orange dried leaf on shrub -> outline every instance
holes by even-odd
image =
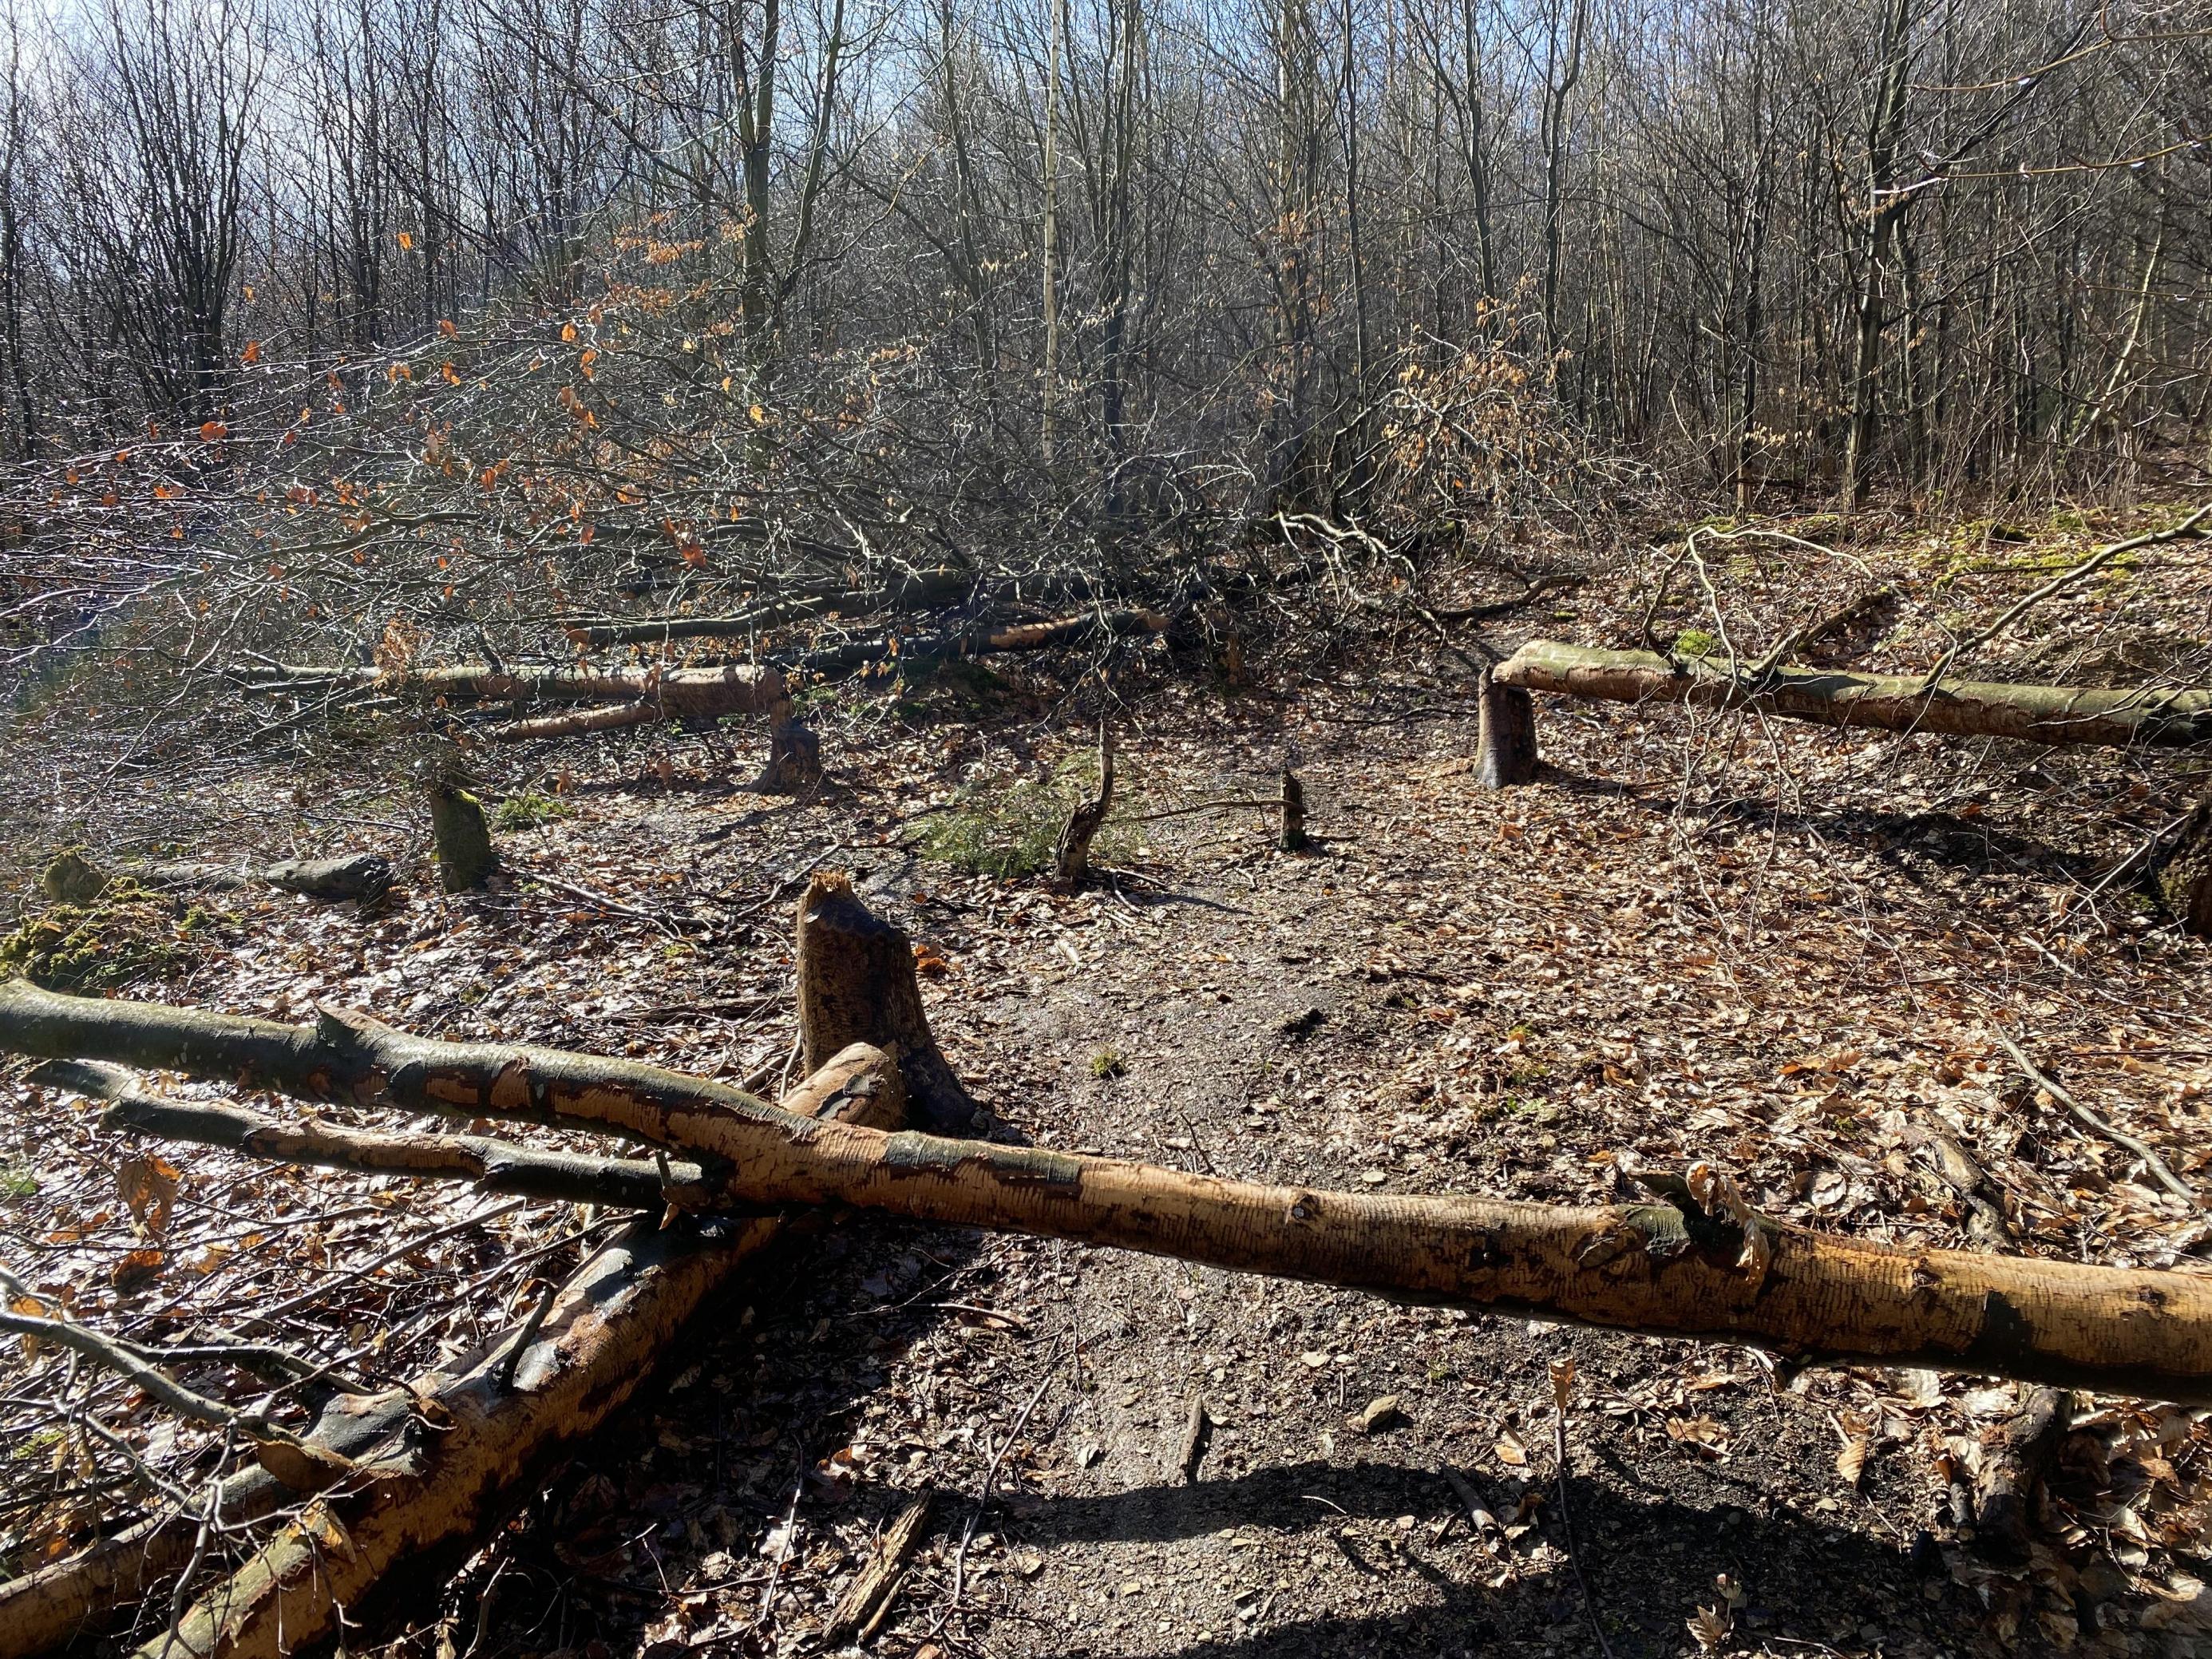
[[[241,362],[249,366],[258,363],[261,357],[261,345],[258,340],[249,340],[246,344],[241,353]]]
[[[118,1289],[126,1288],[146,1280],[159,1272],[165,1262],[165,1253],[160,1249],[149,1248],[131,1251],[118,1261],[111,1270],[111,1281]]]

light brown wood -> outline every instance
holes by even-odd
[[[510,1046],[432,1042],[358,1015],[327,1011],[314,1027],[294,1027],[160,1006],[62,996],[15,981],[0,988],[0,1047],[42,1056],[91,1055],[323,1099],[598,1128],[730,1161],[730,1194],[759,1204],[846,1204],[957,1224],[1085,1241],[1254,1272],[1652,1334],[1741,1342],[1804,1358],[1936,1367],[2192,1404],[2212,1404],[2212,1283],[2193,1275],[1961,1251],[1899,1248],[1664,1202],[1569,1208],[1468,1196],[1400,1196],[1231,1181],[1124,1160],[800,1120],[725,1085],[629,1061]],[[825,880],[816,890],[850,925],[866,908]]]
[[[932,1498],[927,1493],[908,1504],[884,1531],[859,1575],[841,1597],[825,1625],[821,1639],[825,1648],[834,1648],[853,1638],[879,1620],[904,1577],[906,1561],[927,1522],[932,1509]]]
[[[2046,744],[2157,745],[2184,747],[2212,740],[2212,690],[2088,689],[2045,685],[1948,681],[1930,690],[1923,678],[1868,674],[1785,665],[1762,672],[1733,672],[1725,659],[1586,647],[1540,641],[1528,643],[1493,672],[1498,684],[1589,699],[1681,703],[1706,708],[1740,708],[1836,726],[2013,738]]]

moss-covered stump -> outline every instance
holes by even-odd
[[[441,887],[449,894],[483,888],[497,864],[497,854],[480,798],[441,773],[430,778],[425,787],[431,816],[434,846]]]

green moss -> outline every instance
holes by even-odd
[[[1103,1081],[1126,1075],[1127,1065],[1125,1058],[1118,1049],[1107,1047],[1092,1051],[1088,1064],[1090,1073],[1093,1079]]]
[[[12,1165],[0,1165],[0,1200],[32,1197],[40,1190],[40,1182],[35,1175]]]
[[[1689,629],[1681,631],[1676,637],[1672,648],[1673,654],[1679,657],[1701,657],[1711,654],[1720,648],[1720,641],[1712,632],[1700,629]]]
[[[78,993],[112,991],[142,981],[174,977],[196,963],[205,951],[222,915],[149,892],[127,879],[116,878],[91,903],[56,905],[42,915],[30,919],[0,943],[0,978],[19,975],[50,989]]]
[[[1050,867],[1059,835],[1075,805],[1096,791],[1097,757],[1087,753],[1062,763],[1049,781],[989,778],[965,787],[946,810],[926,821],[918,848],[926,860],[1009,880],[1038,873]],[[1129,826],[1109,819],[1092,842],[1092,860],[1108,864],[1131,854],[1134,839]]]
[[[576,810],[566,802],[531,791],[501,799],[490,815],[492,828],[503,833],[530,830],[547,822],[574,817]]]

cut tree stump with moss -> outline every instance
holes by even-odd
[[[441,886],[449,894],[483,888],[497,864],[497,855],[481,799],[443,774],[430,776],[425,787],[431,816],[434,845]]]

